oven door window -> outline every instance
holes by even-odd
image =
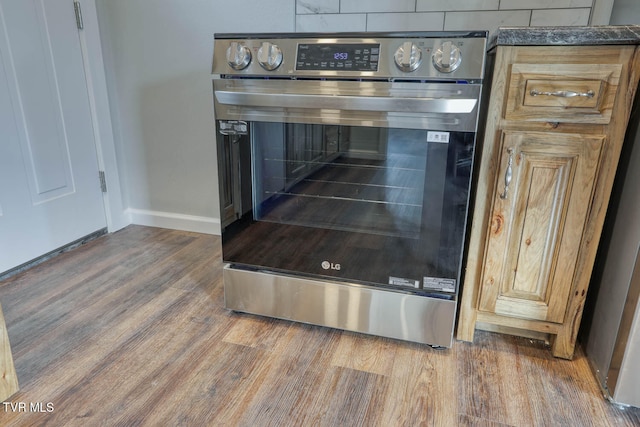
[[[412,131],[400,131],[383,128],[355,128],[321,125],[287,124],[283,127],[282,146],[272,143],[262,137],[261,124],[254,128],[255,148],[254,203],[256,220],[267,221],[354,232],[414,237],[419,233],[421,227],[425,180],[425,171],[428,146]],[[276,125],[264,125],[267,129]]]
[[[468,182],[472,151],[470,144],[457,147],[456,141],[451,141],[451,133],[421,130],[298,124],[253,123],[253,156],[254,220],[335,230],[419,239],[432,229],[432,234],[441,232],[445,204],[466,207],[467,194],[459,194],[453,182],[447,183],[447,175]],[[449,148],[454,148],[452,164],[448,160]]]

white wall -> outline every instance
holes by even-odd
[[[214,127],[210,73],[213,32],[259,32],[393,30],[492,29],[500,25],[560,24],[573,25],[588,23],[592,0],[274,0],[97,0],[118,166],[122,183],[123,203],[132,222],[213,233],[219,233],[219,217]],[[612,0],[596,0],[605,4]]]
[[[110,96],[120,175],[123,183],[123,198],[133,222],[214,233],[219,232],[215,144],[210,70],[214,32],[241,31],[293,31],[294,4],[288,0],[253,1],[171,0],[99,0],[98,7]],[[288,22],[282,22],[282,16],[289,17]]]
[[[640,25],[640,0],[615,0],[611,16],[610,23],[613,25]]]

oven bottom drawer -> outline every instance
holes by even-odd
[[[244,270],[226,264],[223,271],[225,303],[226,308],[236,311],[295,321],[436,346],[451,347],[456,311],[456,301],[406,294],[359,285],[309,279],[300,277]]]

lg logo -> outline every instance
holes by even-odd
[[[322,268],[325,270],[334,270],[338,271],[341,269],[341,265],[339,264],[335,264],[328,261],[323,261],[321,264]]]

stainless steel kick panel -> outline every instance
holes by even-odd
[[[294,276],[245,270],[226,265],[223,272],[225,299],[225,307],[232,310],[380,336],[438,346],[448,347],[452,346],[452,338],[457,302],[385,290],[354,284],[315,280]]]

